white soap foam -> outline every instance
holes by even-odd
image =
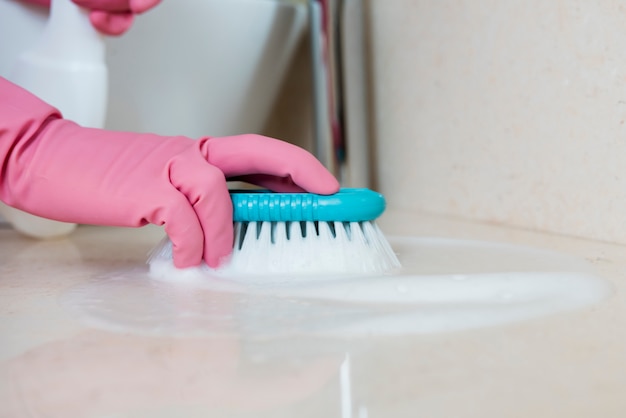
[[[143,269],[111,274],[70,290],[63,298],[63,303],[91,325],[122,332],[172,336],[243,335],[249,338],[261,338],[296,335],[350,336],[416,334],[446,332],[505,324],[585,307],[603,300],[612,293],[611,285],[595,274],[590,263],[566,255],[530,248],[504,244],[431,238],[397,238],[389,239],[404,268],[389,275],[301,277],[268,276],[250,283],[249,277],[227,277],[209,274],[203,269],[177,270],[167,266],[157,274]]]
[[[247,223],[235,222],[235,242],[242,245],[236,245],[230,257],[218,268],[214,269],[203,263],[200,267],[182,270],[175,269],[172,258],[172,243],[167,237],[152,250],[148,261],[151,277],[189,282],[208,276],[221,277],[245,283],[265,283],[269,280],[274,282],[278,280],[291,281],[294,274],[299,278],[306,276],[308,280],[325,280],[331,275],[376,275],[396,271],[401,267],[396,255],[375,222],[253,222]]]

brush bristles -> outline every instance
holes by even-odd
[[[376,274],[388,272],[400,267],[400,263],[382,232],[372,220],[367,222],[236,222],[233,253],[229,262],[219,269],[220,273],[239,275],[282,275],[287,274],[308,275],[331,274]],[[171,260],[171,243],[165,239],[152,253],[149,262],[152,266],[156,261]]]

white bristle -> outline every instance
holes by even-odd
[[[221,274],[242,276],[247,275],[283,275],[287,274],[306,275],[333,274],[380,274],[399,268],[400,263],[382,232],[374,222],[252,222],[246,223],[236,222],[233,253],[228,263],[216,270],[205,268]],[[151,267],[165,263],[172,263],[172,255],[171,242],[166,238],[153,250],[148,261]]]

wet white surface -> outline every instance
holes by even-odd
[[[626,409],[623,353],[626,349],[626,253],[624,247],[434,217],[395,212],[380,225],[392,237],[400,232],[411,236],[406,249],[420,247],[414,260],[420,268],[409,275],[334,280],[315,284],[274,282],[261,287],[232,283],[227,287],[149,280],[145,263],[147,252],[163,237],[159,228],[125,229],[81,227],[68,240],[34,241],[0,229],[0,417],[158,417],[346,417],[555,417],[621,416]],[[441,331],[443,318],[458,324],[449,307],[457,308],[460,319],[494,317],[493,311],[507,318],[504,323],[465,325],[461,329]],[[378,329],[398,312],[420,326],[420,332],[365,332],[366,327]],[[521,285],[521,276],[549,284],[537,292]],[[602,290],[607,282],[614,291],[606,298]],[[525,315],[510,320],[519,307]],[[535,316],[527,316],[530,308],[539,309]],[[123,281],[120,273],[135,275]],[[403,253],[401,240],[393,242]],[[71,299],[82,301],[71,308]]]
[[[295,335],[312,336],[337,336],[396,335],[446,332],[504,324],[570,310],[593,304],[609,296],[612,287],[597,275],[589,262],[566,255],[527,247],[477,241],[408,237],[391,237],[390,242],[402,262],[403,268],[388,274],[320,276],[303,275],[255,277],[253,283],[247,275],[213,275],[204,269],[180,271],[171,268],[149,273],[146,268],[109,274],[72,288],[62,296],[62,304],[76,317],[92,326],[114,331],[164,336],[245,335],[252,338],[286,337]]]

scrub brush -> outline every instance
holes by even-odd
[[[232,256],[226,264],[217,269],[211,269],[206,265],[201,268],[220,274],[231,275],[261,275],[378,274],[388,272],[400,267],[400,263],[384,235],[374,221],[386,209],[383,195],[368,189],[344,189],[333,195],[319,195],[307,193],[275,193],[267,191],[252,191],[230,190],[234,209],[233,215],[235,234]],[[172,264],[172,245],[166,237],[152,252],[148,261],[152,271],[165,263]]]

